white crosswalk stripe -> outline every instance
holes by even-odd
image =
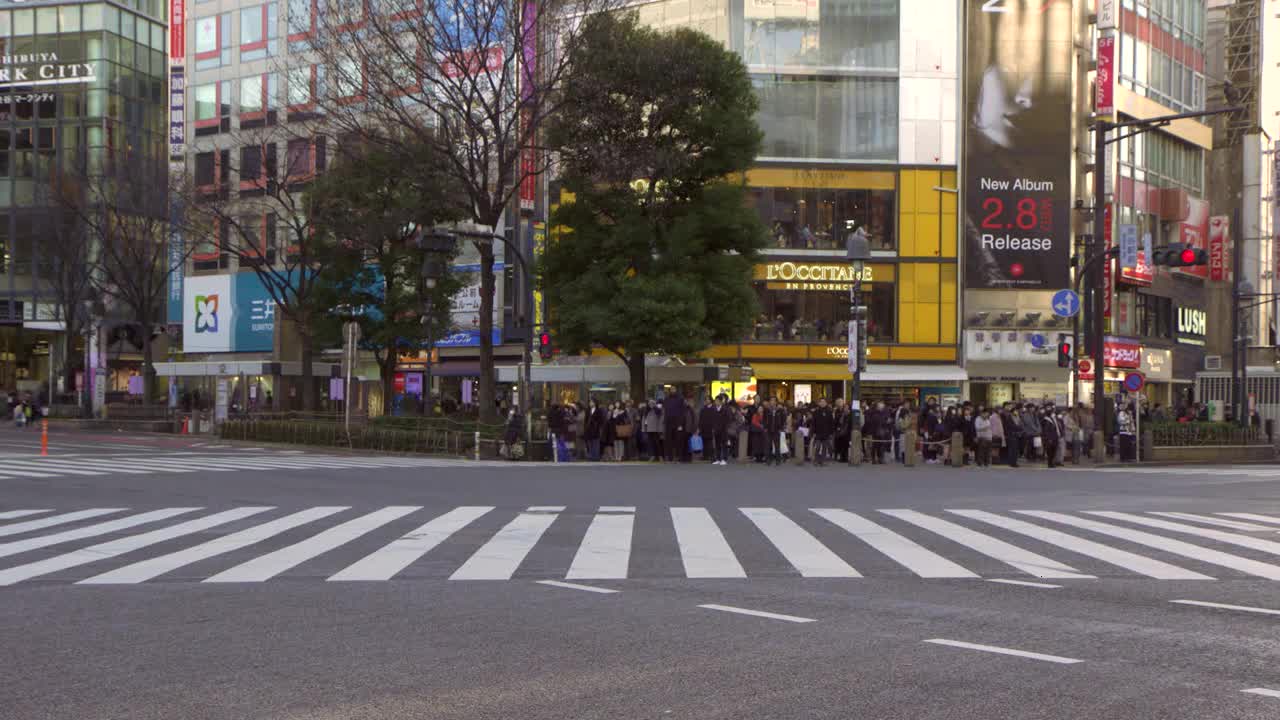
[[[1233,520],[1227,520],[1204,515],[1182,512],[1167,512],[1156,511],[1149,513],[1158,516],[1185,520],[1210,525],[1244,531],[1259,532],[1273,531],[1276,529],[1255,524]]]
[[[745,578],[746,574],[728,542],[706,508],[686,507],[672,507],[670,512],[687,578]]]
[[[1069,566],[951,522],[911,510],[882,510],[881,512],[929,530],[942,536],[1039,578],[1048,579],[1076,579],[1093,577],[1081,573]]]
[[[0,585],[7,585],[54,572],[110,558],[155,544],[201,531],[272,509],[268,507],[241,507],[141,534],[103,543],[61,555],[0,571]]]
[[[1245,534],[1264,516],[1234,518],[1237,529],[1200,521],[1248,514],[1208,514],[1159,510],[997,511],[951,508],[940,513],[901,509],[868,510],[886,518],[880,523],[840,507],[814,509],[598,506],[587,509],[552,504],[510,508],[467,506],[426,510],[419,506],[389,506],[352,512],[346,505],[280,509],[257,506],[205,511],[195,507],[161,508],[129,513],[120,508],[0,510],[0,533],[13,536],[0,544],[0,559],[61,545],[68,548],[0,563],[0,587],[57,573],[66,583],[101,587],[165,582],[252,583],[269,581],[327,553],[342,553],[346,565],[324,580],[379,582],[395,578],[508,581],[524,577],[554,581],[613,580],[668,575],[674,562],[688,579],[776,577],[793,572],[804,578],[877,579],[886,558],[918,578],[978,578],[1025,583],[1020,577],[1065,579],[1130,578],[1165,580],[1208,580],[1249,576],[1280,580],[1280,563],[1263,562],[1261,556],[1280,556],[1280,541]],[[966,566],[978,553],[1013,569],[980,574]],[[1201,566],[1180,567],[1160,557],[1179,556],[1223,571],[1205,575]],[[1035,544],[1036,552],[1005,540],[1015,535]],[[791,566],[785,571],[767,557],[774,551]],[[847,533],[858,542],[831,543],[839,532]],[[395,530],[401,519],[412,519],[409,532]],[[1242,551],[1219,551],[1218,543],[1239,546]],[[1152,553],[1130,551],[1133,544],[1153,549]],[[94,571],[66,572],[94,563]],[[173,524],[162,522],[183,515],[192,515]]]
[[[1084,555],[1121,567],[1139,574],[1158,579],[1169,580],[1211,580],[1211,577],[1143,556],[1065,533],[1055,529],[1043,527],[1021,520],[978,510],[950,510],[951,513],[978,520]]]
[[[25,509],[21,510],[0,511],[0,520],[14,519],[34,515],[50,512],[52,511],[48,509]]]
[[[1133,530],[1124,527],[1071,516],[1062,513],[1041,511],[1016,511],[1022,514],[1049,520],[1155,548],[1163,551],[1273,580],[1280,579],[1280,567],[1241,557],[1143,531]]]
[[[319,555],[341,546],[387,523],[421,509],[419,506],[391,506],[365,515],[324,531],[312,537],[282,549],[254,559],[209,578],[204,582],[262,582]]]
[[[1280,517],[1252,513],[1234,512],[1215,513],[1218,515],[1243,519],[1280,525]]]

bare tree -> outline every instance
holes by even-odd
[[[185,262],[186,249],[177,255],[171,253],[169,200],[171,180],[164,162],[139,153],[115,152],[104,157],[104,166],[91,168],[84,164],[75,172],[64,172],[55,184],[58,214],[74,219],[73,230],[85,233],[87,256],[93,258],[91,291],[125,308],[131,320],[141,326],[144,387],[143,402],[149,404],[154,398],[155,380],[152,337],[154,329],[161,323],[167,296],[170,275]],[[69,263],[64,270],[72,272],[75,266]]]
[[[330,309],[323,306],[321,274],[335,261],[330,235],[319,232],[305,192],[310,183],[324,172],[334,144],[313,121],[292,119],[287,125],[237,129],[224,136],[232,141],[213,151],[210,168],[201,167],[199,155],[193,183],[189,190],[189,218],[198,244],[197,258],[201,248],[234,259],[239,268],[255,271],[279,314],[291,322],[299,335],[303,410],[315,410],[316,402],[313,363],[318,316]]]
[[[312,79],[318,107],[331,125],[374,139],[403,138],[436,148],[448,172],[464,190],[472,222],[495,230],[514,202],[523,183],[532,181],[545,170],[551,154],[540,146],[540,127],[559,107],[560,90],[571,72],[568,59],[579,41],[580,18],[619,6],[623,0],[452,0],[443,3],[418,0],[319,0],[290,3],[290,41],[306,43],[318,67],[291,70],[291,85]],[[483,418],[491,421],[495,413],[492,332],[495,285],[493,240],[474,240],[481,262],[480,359],[479,405]],[[323,88],[313,81],[323,73]],[[508,221],[514,225],[518,209]]]
[[[86,333],[92,321],[92,305],[97,296],[94,290],[94,279],[97,275],[99,258],[91,240],[92,235],[79,210],[83,186],[74,177],[67,175],[54,175],[44,190],[47,194],[40,203],[48,210],[42,219],[47,226],[49,240],[40,248],[46,259],[49,270],[45,278],[54,301],[52,319],[63,323],[64,330],[62,360],[58,372],[64,378],[65,388],[71,388],[75,383],[75,372],[82,367],[82,356],[75,352],[75,340]]]

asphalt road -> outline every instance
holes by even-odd
[[[199,439],[78,435],[54,438],[48,458],[38,457],[38,434],[4,431],[0,444],[0,719],[357,718],[912,718],[1273,719],[1280,710],[1280,467],[955,470],[940,467],[784,468],[642,465],[485,465],[244,446]]]

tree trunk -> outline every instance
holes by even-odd
[[[637,353],[629,356],[627,362],[630,377],[631,393],[631,400],[638,405],[644,401],[647,392],[645,358],[645,353]]]
[[[312,363],[313,351],[313,341],[309,332],[301,331],[301,326],[299,336],[301,345],[300,350],[301,365],[302,403],[302,411],[309,412],[315,410],[315,387]]]
[[[492,340],[493,319],[495,295],[494,251],[492,242],[479,243],[481,262],[481,300],[479,324],[480,342],[478,407],[480,423],[493,424],[497,422],[497,414],[495,404],[495,383],[494,350]]]
[[[383,414],[389,417],[392,413],[392,400],[394,393],[394,370],[396,362],[396,351],[392,349],[387,352],[385,357],[379,359],[380,378],[382,387],[383,399]]]

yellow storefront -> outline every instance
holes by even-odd
[[[770,232],[770,244],[752,275],[761,310],[748,337],[739,343],[714,346],[704,354],[719,363],[748,367],[752,375],[721,389],[740,397],[756,393],[792,401],[848,396],[847,327],[850,315],[849,289],[854,279],[854,269],[843,258],[846,221],[868,230],[874,255],[862,274],[863,303],[868,307],[868,368],[863,375],[863,399],[893,401],[943,395],[958,397],[965,376],[957,361],[957,233],[956,196],[944,190],[956,187],[954,170],[821,170],[771,167],[752,170],[747,177],[755,204]]]

